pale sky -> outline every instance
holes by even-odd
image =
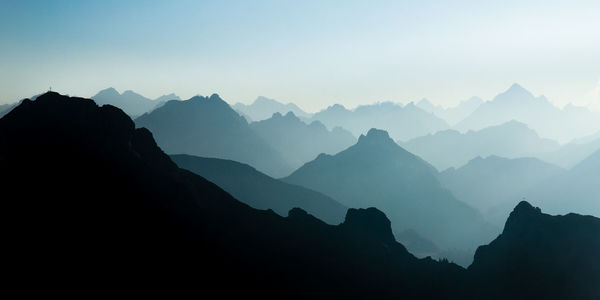
[[[450,106],[475,95],[487,100],[516,82],[538,95],[543,94],[560,107],[570,102],[580,105],[593,105],[600,110],[600,1],[250,1],[0,1],[0,103],[7,103],[45,91],[49,86],[61,93],[89,97],[104,88],[114,87],[121,91],[130,89],[152,98],[174,92],[183,98],[218,93],[228,102],[250,102],[260,95],[296,104],[309,111],[314,111],[339,102],[348,107],[380,101],[406,102],[427,98],[439,105]]]

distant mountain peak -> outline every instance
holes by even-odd
[[[534,98],[533,94],[531,92],[524,88],[520,85],[516,83],[514,83],[504,92],[497,96],[497,98],[508,98],[515,99]]]
[[[384,213],[373,207],[363,209],[348,209],[343,226],[352,230],[353,231],[363,232],[368,236],[377,238],[383,241],[393,242],[395,239],[391,227],[391,222]]]

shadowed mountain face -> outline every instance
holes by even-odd
[[[184,288],[227,296],[243,290],[247,296],[306,298],[316,295],[327,297],[367,297],[458,298],[469,290],[464,287],[465,270],[455,265],[426,259],[418,260],[392,238],[389,220],[377,209],[349,210],[343,223],[337,226],[328,225],[299,209],[292,210],[286,219],[268,211],[259,211],[239,202],[215,185],[195,174],[178,168],[155,144],[151,133],[143,128],[135,129],[134,124],[121,110],[111,106],[98,107],[92,100],[46,93],[34,101],[27,100],[0,120],[0,163],[3,168],[3,182],[19,195],[14,198],[3,198],[5,212],[10,212],[3,220],[10,225],[4,237],[6,255],[12,259],[3,268],[11,277],[42,288],[62,289],[64,282],[82,287],[106,290],[119,287],[129,288],[139,283],[167,286],[176,282],[178,291]]]
[[[500,299],[597,299],[600,295],[600,232],[600,219],[594,217],[571,214],[560,216],[551,216],[543,213],[526,202],[520,202],[509,216],[502,234],[488,245],[479,247],[475,255],[474,262],[469,268],[476,292]]]
[[[446,121],[448,124],[453,125],[464,119],[468,116],[480,106],[483,102],[482,98],[477,97],[473,97],[469,99],[461,102],[457,106],[446,108],[439,106],[433,105],[428,99],[423,99],[416,103],[416,107],[417,106],[427,112],[432,113]]]
[[[285,176],[292,171],[292,167],[283,159],[281,155],[252,130],[244,118],[240,116],[233,110],[217,94],[207,97],[197,96],[185,101],[171,101],[151,112],[143,115],[135,120],[137,126],[147,128],[152,131],[159,146],[166,152],[170,154],[188,154],[198,156],[229,159],[248,164],[269,175],[275,177]]]
[[[554,141],[540,138],[535,132],[522,123],[511,121],[500,125],[490,127],[477,131],[472,131],[462,134],[454,130],[441,131],[434,134],[416,138],[400,144],[409,151],[416,154],[435,166],[439,170],[444,170],[451,167],[459,168],[477,156],[486,157],[492,155],[510,158],[536,156],[558,150],[560,145]]]
[[[130,90],[128,90],[120,94],[113,88],[108,88],[97,93],[97,94],[91,98],[100,105],[109,104],[117,107],[123,110],[124,112],[133,117],[141,115],[152,110],[156,107],[164,104],[164,101],[158,101],[149,99]],[[168,100],[174,100],[175,98]]]
[[[241,103],[237,103],[232,106],[233,109],[248,117],[253,121],[261,121],[270,118],[273,114],[278,113],[283,115],[291,112],[295,115],[303,119],[310,118],[311,114],[305,112],[293,103],[284,104],[272,99],[260,96],[252,104],[248,105]]]
[[[4,104],[0,105],[0,118],[7,114],[8,113],[15,107],[19,104],[17,103],[11,103],[9,104]]]
[[[424,111],[411,103],[405,106],[388,102],[369,105],[360,106],[353,110],[348,110],[341,105],[337,104],[329,107],[313,115],[312,120],[318,120],[330,128],[339,126],[350,131],[355,137],[365,133],[372,128],[379,128],[389,131],[390,135],[396,140],[405,140],[446,129],[449,127],[446,122],[432,114]]]
[[[477,157],[461,168],[456,169],[452,168],[440,173],[439,178],[443,186],[451,191],[456,197],[482,212],[486,219],[499,227],[504,224],[508,215],[514,206],[527,196],[527,191],[532,187],[565,172],[565,170],[534,158],[525,158],[509,159],[496,156],[490,156],[486,158]]]
[[[543,137],[565,142],[573,138],[582,137],[593,133],[600,129],[600,115],[582,107],[577,107],[570,105],[562,109],[555,107],[543,96],[535,97],[527,90],[517,84],[513,84],[509,89],[498,95],[491,101],[482,104],[472,114],[456,125],[455,129],[462,131],[482,129],[489,126],[498,125],[513,120],[525,123]]]
[[[421,159],[401,148],[382,130],[371,129],[366,136],[362,135],[357,144],[333,156],[321,155],[294,172],[283,181],[304,186],[330,196],[348,207],[377,207],[386,213],[394,223],[394,232],[401,232],[407,229],[412,229],[442,248],[472,249],[493,237],[495,230],[482,219],[478,212],[464,203],[459,201],[448,191],[442,188],[436,177],[437,173],[434,168]]]
[[[250,126],[255,132],[282,155],[286,161],[290,163],[294,169],[300,167],[305,163],[314,159],[321,153],[334,154],[356,143],[356,140],[351,133],[341,128],[337,127],[330,131],[319,121],[314,121],[308,125],[302,121],[291,112],[284,116],[278,113],[273,114],[272,118],[265,120],[251,123]]]
[[[541,205],[550,213],[564,214],[570,212],[576,212],[582,214],[588,214],[600,217],[600,148],[597,151],[581,162],[566,172],[553,177],[532,187],[526,193],[527,199],[536,204]]]
[[[299,207],[318,218],[330,224],[338,224],[343,221],[347,208],[329,197],[317,192],[298,186],[286,183],[268,176],[247,165],[233,161],[210,158],[204,158],[186,155],[172,155],[171,159],[181,168],[191,171],[218,185],[237,199],[257,209],[271,209],[285,217],[292,208]]]

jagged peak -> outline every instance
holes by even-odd
[[[541,208],[532,206],[531,204],[524,200],[523,200],[517,204],[517,205],[510,214],[506,222],[503,233],[515,231],[514,230],[521,227],[525,224],[529,223],[533,219],[542,214]]]
[[[373,142],[393,142],[393,141],[390,137],[387,131],[373,128],[368,131],[366,135],[361,135],[359,138],[358,143]]]

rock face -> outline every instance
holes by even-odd
[[[477,211],[457,199],[448,191],[443,188],[437,179],[437,171],[431,165],[397,145],[384,130],[370,129],[367,135],[360,136],[356,144],[333,156],[321,155],[313,161],[306,164],[283,180],[315,190],[329,196],[347,206],[359,208],[377,207],[387,214],[392,221],[394,231],[399,233],[411,228],[425,238],[442,248],[474,249],[479,245],[494,238],[495,229],[484,221]]]
[[[468,269],[479,293],[491,295],[496,298],[513,299],[593,299],[600,296],[600,246],[600,219],[594,217],[571,214],[560,216],[551,216],[523,201],[517,205],[507,220],[503,233],[488,245],[479,247],[475,255],[474,262]]]
[[[187,154],[196,156],[229,159],[248,164],[273,177],[281,177],[289,174],[293,169],[282,157],[280,153],[270,146],[250,128],[246,120],[229,107],[216,93],[208,97],[197,96],[185,101],[171,101],[151,112],[143,115],[135,120],[137,126],[147,128],[152,131],[159,146],[166,152],[170,154]]]

